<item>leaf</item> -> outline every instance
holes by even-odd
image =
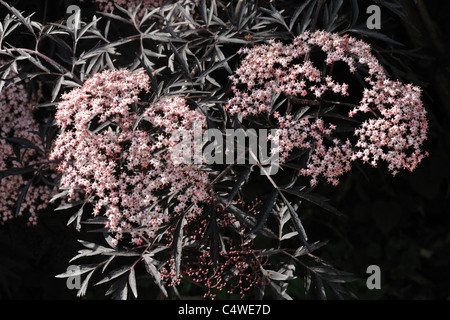
[[[283,274],[279,272],[272,270],[262,269],[263,275],[268,277],[272,280],[287,281],[292,280],[297,278],[297,277],[290,275]]]
[[[392,39],[386,35],[380,32],[373,30],[364,29],[360,28],[353,28],[346,31],[349,32],[353,32],[358,34],[363,35],[380,40],[385,42],[388,43],[400,46],[404,46],[403,44],[397,41]]]
[[[252,167],[248,167],[241,173],[239,178],[237,182],[235,184],[229,195],[226,205],[227,206],[232,203],[233,200],[235,196],[239,191],[244,184],[245,183],[247,183],[250,175],[252,171]]]
[[[269,287],[275,295],[277,299],[280,299],[293,300],[286,291],[285,288],[280,287],[279,285],[272,281],[269,281]]]
[[[216,6],[216,4],[215,0],[210,0],[210,4],[209,13],[206,23],[206,25],[208,28],[210,24],[213,16],[215,17],[214,13]]]
[[[332,26],[335,22],[338,16],[338,12],[342,5],[343,4],[343,0],[337,0],[332,2],[333,6],[333,10],[330,14],[328,23],[326,29],[329,30],[330,30]]]
[[[221,202],[224,204],[225,208],[229,210],[230,212],[234,214],[237,219],[241,222],[250,227],[254,227],[255,225],[255,218],[249,215],[245,212],[232,204],[229,204],[227,207],[225,204],[226,202],[222,200]]]
[[[299,16],[303,11],[306,6],[308,5],[311,0],[307,0],[307,1],[303,3],[299,6],[297,8],[293,14],[290,21],[289,26],[289,30],[292,31],[292,29],[296,21]]]
[[[221,60],[221,61],[226,59],[224,54],[219,47],[220,46],[215,45],[214,47],[217,58]],[[224,65],[224,67],[227,71],[227,72],[231,74],[232,72],[232,71],[227,61]]]
[[[76,230],[79,231],[81,230],[81,220],[83,212],[83,205],[79,210],[70,217],[67,223],[67,225],[70,225],[76,218]]]
[[[79,205],[83,203],[83,201],[81,200],[76,200],[78,201],[74,201],[61,206],[55,209],[55,211],[58,211],[70,209]]]
[[[138,296],[137,287],[136,285],[135,270],[133,267],[130,271],[129,275],[128,280],[129,285],[134,296],[136,299]]]
[[[43,153],[42,149],[29,140],[24,138],[12,137],[0,137],[0,138],[12,143],[24,146],[24,147],[29,148],[36,150],[41,153]]]
[[[181,3],[177,3],[177,8],[186,19],[190,22],[189,26],[194,28],[199,27],[199,25],[191,16],[180,4]]]
[[[93,270],[97,268],[98,265],[96,264],[90,264],[86,265],[81,265],[76,267],[78,268],[72,268],[63,273],[59,274],[54,277],[58,278],[63,278],[79,276],[80,275]]]
[[[198,76],[198,80],[196,81],[200,81],[210,73],[217,69],[222,67],[223,66],[228,65],[227,63],[230,59],[234,57],[234,55],[232,55],[224,60],[223,60],[218,63],[214,64],[212,67],[205,71],[201,74]]]
[[[52,203],[58,199],[62,197],[63,197],[68,194],[69,191],[67,190],[65,190],[61,192],[52,197],[49,201],[49,203]]]
[[[51,102],[54,102],[56,99],[61,87],[61,85],[64,79],[64,75],[62,76],[60,76],[56,82],[52,90]]]
[[[297,213],[290,203],[280,191],[281,198],[282,196],[283,201],[287,206],[289,210],[290,215],[294,223],[294,226],[299,233],[301,239],[303,243],[307,246],[309,246],[307,242],[308,239],[305,230]]]
[[[322,281],[320,277],[315,273],[313,275],[314,277],[314,281],[316,290],[316,294],[317,294],[319,299],[322,300],[326,300],[326,294],[324,286]]]
[[[106,295],[108,295],[112,294],[112,298],[116,300],[126,300],[127,298],[128,291],[127,280],[128,279],[126,276],[122,276],[120,279],[114,282],[105,294]]]
[[[327,244],[329,242],[327,241],[318,241],[314,243],[309,245],[308,247],[304,246],[299,247],[295,252],[293,256],[298,257],[314,251]]]
[[[16,51],[18,52],[29,61],[32,63],[41,70],[47,73],[51,73],[49,69],[43,65],[41,61],[38,59],[32,56],[27,52],[23,49],[21,49],[17,48]],[[52,66],[55,62],[51,59],[47,59],[47,61],[51,63],[51,61],[53,61]],[[59,65],[58,70],[61,70],[61,66],[60,67]]]
[[[276,10],[271,4],[271,10],[265,8],[261,8],[264,12],[269,13],[272,18],[273,19],[265,17],[264,19],[267,20],[275,22],[283,26],[288,30],[290,31],[290,29],[287,25],[284,19],[284,18],[278,10]]]
[[[85,295],[88,285],[89,282],[91,277],[94,273],[96,269],[95,269],[91,271],[86,277],[77,293],[77,297],[81,297]]]
[[[232,43],[247,44],[248,41],[243,39],[235,38],[231,37],[235,34],[227,36],[222,36],[222,35],[217,37],[217,43]]]
[[[302,22],[297,27],[297,33],[300,34],[304,32],[307,28],[310,23],[311,23],[313,11],[317,2],[318,1],[313,1],[309,7],[308,8],[301,20]]]
[[[200,242],[200,246],[204,243],[209,236],[211,237],[210,254],[212,260],[215,268],[217,266],[220,253],[220,249],[224,250],[225,246],[217,224],[216,209],[213,202],[206,210],[205,214],[206,216],[210,214],[210,216],[208,219],[208,224]]]
[[[291,238],[299,234],[298,233],[297,231],[296,231],[292,231],[294,232],[290,232],[283,235],[280,240],[286,240]]]
[[[145,254],[143,257],[144,264],[147,272],[151,275],[165,297],[168,297],[167,291],[161,282],[161,277],[160,273],[156,267],[153,263],[154,260],[153,260],[149,254]]]
[[[0,0],[0,4],[1,4],[7,8],[14,16],[18,18],[21,22],[34,36],[36,39],[36,35],[33,28],[31,23],[30,20],[31,15],[25,18],[17,9],[11,6],[7,3],[1,0]]]
[[[83,60],[94,57],[100,54],[105,52],[109,52],[111,53],[113,52],[109,49],[114,49],[114,47],[136,40],[133,38],[123,38],[119,40],[117,40],[117,41],[104,44],[92,49],[85,53],[81,54],[78,60]]]
[[[126,265],[112,271],[106,276],[95,284],[95,285],[99,285],[105,283],[114,279],[120,276],[129,271],[132,267],[131,265]]]
[[[359,10],[358,1],[356,0],[351,0],[352,14],[352,20],[350,26],[353,27],[356,23],[359,16]]]
[[[108,248],[98,244],[82,240],[78,240],[83,246],[89,249],[89,250],[84,249],[79,251],[79,254],[70,259],[70,263],[71,262],[78,259],[82,257],[97,255],[111,255],[116,256],[123,255],[118,251],[117,251],[113,248]]]
[[[335,207],[325,202],[329,200],[323,196],[317,194],[313,194],[299,191],[291,189],[281,189],[284,191],[297,196],[301,198],[317,205],[330,212],[342,217],[342,213],[340,213]]]
[[[278,198],[279,193],[277,189],[274,189],[271,194],[269,199],[265,205],[263,210],[262,211],[261,217],[255,227],[250,231],[249,235],[257,233],[265,224],[268,218],[269,214],[272,210]]]
[[[201,0],[200,5],[200,13],[204,22],[205,22],[206,24],[207,18],[208,20],[207,15],[206,0]],[[208,28],[208,25],[207,26]]]
[[[189,79],[192,80],[192,76],[190,72],[189,73],[189,68],[187,62],[186,57],[181,55],[171,41],[169,39],[170,48],[171,46],[172,51],[180,64],[186,76],[188,76]]]
[[[16,167],[5,170],[0,171],[0,180],[4,178],[12,175],[16,175],[29,173],[34,171],[35,169],[34,167],[30,166],[27,167],[17,168]]]
[[[228,210],[242,223],[250,227],[250,228],[254,228],[256,225],[255,218],[237,207],[231,204],[227,206],[224,207]],[[278,239],[278,237],[269,229],[265,227],[262,227],[262,228],[259,232],[263,235],[270,238],[274,239]],[[220,202],[225,205],[225,200],[219,197]]]
[[[179,220],[177,224],[176,228],[174,232],[173,245],[174,252],[173,254],[175,262],[175,268],[176,276],[178,277],[180,273],[181,257],[183,242],[183,228],[186,222],[185,215],[184,213]]]
[[[85,33],[95,24],[100,20],[101,20],[101,17],[97,18],[94,16],[92,21],[84,26],[78,33],[76,38],[76,42],[78,42],[84,34]]]
[[[116,248],[109,248],[93,242],[89,242],[84,240],[79,240],[77,241],[85,247],[102,253],[105,252],[114,252]],[[106,236],[105,237],[105,241],[107,241],[109,245],[109,243]],[[118,252],[117,250],[116,252]]]
[[[305,270],[304,281],[305,295],[309,295],[308,294],[310,290],[312,281],[311,280],[311,273],[307,267]]]
[[[16,203],[15,217],[19,216],[20,215],[21,207],[23,200],[25,197],[33,181],[33,179],[30,179],[30,180],[23,188]]]

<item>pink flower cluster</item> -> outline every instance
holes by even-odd
[[[356,129],[355,133],[359,138],[356,144],[358,151],[353,155],[353,159],[361,159],[365,162],[369,162],[375,167],[379,159],[386,161],[389,169],[394,175],[403,168],[413,171],[421,161],[429,153],[421,151],[421,146],[427,138],[428,123],[425,110],[422,105],[420,97],[421,93],[420,88],[385,79],[375,84],[371,90],[365,89],[363,98],[359,106],[349,113],[352,117],[357,111],[368,112],[373,109],[380,115],[375,118],[362,122],[361,127]]]
[[[30,97],[23,84],[11,84],[0,91],[0,138],[12,137],[28,140],[43,149],[41,141],[38,135],[39,127],[38,123],[33,116],[33,109],[37,103],[36,101],[37,97]],[[16,202],[19,197],[21,189],[27,185],[30,181],[31,177],[19,174],[15,175],[10,175],[0,180],[0,224],[14,217],[15,208]],[[6,139],[0,139],[0,171],[4,171],[12,168],[23,168],[29,166],[34,166],[38,167],[40,163],[45,163],[45,155],[32,148],[21,149],[22,154],[22,162],[18,160],[11,144]],[[29,214],[28,225],[35,225],[37,222],[37,216],[38,212],[46,208],[48,199],[51,195],[51,190],[49,186],[32,183],[29,188],[27,193],[22,202],[19,214],[20,216],[25,213]]]
[[[294,119],[290,113],[283,116],[276,112],[273,114],[278,121],[279,125],[276,135],[268,137],[276,142],[277,148],[271,151],[274,153],[278,152],[280,156],[280,161],[284,163],[293,149],[312,149],[311,159],[305,168],[300,169],[300,173],[311,178],[311,185],[316,185],[320,176],[325,177],[330,184],[337,185],[339,182],[338,178],[344,173],[350,170],[353,152],[351,143],[348,139],[343,144],[340,139],[334,138],[330,146],[327,145],[324,138],[332,136],[333,132],[336,128],[332,123],[326,126],[323,120],[319,118],[311,122],[309,118],[305,118],[298,120]]]
[[[190,109],[183,98],[175,97],[163,99],[157,103],[145,105],[145,110],[140,112],[138,106],[140,92],[149,89],[149,78],[142,69],[133,73],[128,70],[108,70],[97,74],[85,82],[83,86],[63,95],[62,100],[57,107],[56,120],[62,131],[54,142],[51,158],[60,160],[59,170],[64,173],[61,182],[61,187],[69,190],[69,198],[77,189],[82,188],[87,197],[96,197],[93,215],[104,214],[108,219],[106,227],[116,234],[116,241],[122,238],[123,232],[130,232],[134,243],[141,243],[142,237],[151,238],[159,226],[175,215],[184,213],[189,218],[201,213],[201,203],[209,200],[206,187],[208,182],[207,175],[197,165],[177,162],[171,155],[171,149],[177,145],[175,130],[194,135],[194,124],[206,124],[203,115]],[[158,193],[165,190],[175,200],[165,206],[164,199]]]
[[[239,114],[246,117],[272,114],[273,97],[284,94],[289,101],[288,111],[284,115],[274,112],[273,116],[277,119],[279,127],[276,135],[270,137],[278,143],[278,148],[272,152],[279,152],[281,164],[285,161],[294,148],[311,149],[310,161],[305,169],[300,170],[302,174],[310,176],[312,185],[317,184],[317,178],[321,176],[334,185],[338,184],[340,176],[351,169],[351,162],[360,159],[375,166],[380,159],[388,162],[390,169],[394,175],[402,168],[413,170],[426,154],[421,149],[427,134],[428,125],[425,112],[421,100],[421,92],[418,87],[389,80],[383,68],[372,53],[369,44],[346,35],[342,36],[324,31],[307,32],[294,39],[292,43],[287,45],[272,40],[268,44],[241,49],[240,53],[247,54],[236,73],[230,77],[234,95],[228,102],[226,108],[231,114]],[[351,117],[360,112],[375,117],[363,121],[360,127],[355,129],[354,134],[359,138],[355,146],[348,139],[344,141],[331,137],[337,126],[324,121],[320,116],[320,106],[327,103],[347,107],[355,107],[347,114]],[[344,82],[340,83],[333,78],[333,68],[337,62],[346,64],[350,76],[359,68],[367,73],[365,80],[367,86],[362,94],[362,100],[356,105],[347,100],[349,95],[349,84]],[[294,112],[298,102],[312,106],[319,106],[316,116],[296,119],[290,114],[292,106]],[[317,66],[317,61],[311,58],[321,52],[323,69]],[[329,96],[338,97],[340,101],[329,101]],[[326,145],[325,138],[331,142]]]

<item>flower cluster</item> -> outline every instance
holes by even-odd
[[[368,112],[373,109],[380,115],[374,119],[370,119],[362,123],[361,127],[356,129],[355,133],[359,138],[356,144],[358,151],[353,155],[353,159],[361,159],[365,162],[369,162],[375,166],[379,159],[386,161],[389,169],[394,175],[403,168],[413,171],[421,161],[428,154],[420,149],[427,137],[428,124],[425,111],[420,101],[421,91],[418,87],[404,84],[386,79],[373,86],[371,90],[365,89],[361,105],[349,112],[352,117],[357,111]],[[370,105],[374,106],[370,110]]]
[[[420,88],[412,85],[389,80],[383,68],[372,52],[369,44],[351,37],[320,31],[311,32],[307,31],[294,39],[292,43],[287,45],[272,40],[268,44],[241,49],[240,53],[247,54],[236,73],[230,77],[234,95],[228,102],[226,108],[232,114],[239,114],[245,117],[264,115],[273,115],[278,121],[279,129],[275,135],[271,136],[278,144],[278,148],[272,151],[280,153],[280,161],[284,162],[294,148],[311,149],[310,162],[300,173],[311,177],[311,184],[315,186],[318,177],[322,176],[329,182],[336,185],[340,176],[351,168],[351,162],[360,159],[375,166],[379,159],[387,161],[393,174],[403,168],[413,170],[426,154],[420,149],[426,137],[428,125],[425,110],[422,105]],[[349,139],[343,140],[331,136],[336,129],[335,124],[322,120],[321,105],[330,104],[355,107],[347,114],[351,117],[360,112],[376,117],[363,120],[360,127],[355,129],[354,134],[360,139],[354,146]],[[333,78],[333,69],[337,63],[346,65],[350,76],[358,70],[366,73],[365,81],[367,86],[362,94],[363,98],[358,104],[354,104],[349,96],[349,83],[339,82]],[[319,107],[315,116],[307,115],[299,119],[290,113],[296,111],[295,107],[296,103]],[[285,114],[273,112],[274,98],[281,94],[287,97],[289,105]],[[312,59],[318,55],[320,61]]]
[[[327,145],[325,137],[331,137],[336,126],[332,124],[326,126],[323,120],[319,118],[312,121],[308,118],[304,118],[300,120],[293,119],[292,115],[288,114],[281,116],[276,111],[274,115],[279,124],[279,128],[274,136],[268,137],[276,142],[277,148],[271,152],[279,152],[281,162],[285,161],[294,148],[301,149],[310,149],[315,151],[311,155],[311,159],[305,168],[300,169],[301,174],[311,177],[311,185],[317,184],[319,176],[323,176],[330,184],[337,185],[339,182],[338,177],[351,169],[351,162],[353,153],[351,143],[347,139],[344,144],[337,138],[333,139],[332,145]]]
[[[19,158],[16,153],[11,142],[4,138],[18,138],[22,141],[28,141],[40,148],[43,149],[42,143],[37,132],[39,132],[39,125],[33,115],[33,109],[37,103],[38,97],[30,97],[26,89],[23,84],[11,84],[1,90],[0,95],[0,171],[4,171],[29,167],[37,166],[41,163],[45,162],[45,155],[33,148],[21,148]],[[29,213],[28,225],[35,225],[37,222],[37,213],[47,207],[47,202],[51,194],[51,190],[49,186],[36,183],[39,181],[31,181],[32,177],[28,175],[14,174],[1,178],[0,183],[0,224],[14,217],[16,203],[22,190],[29,184],[26,195],[23,199],[17,215],[21,215],[25,212]]]
[[[145,106],[143,113],[138,109],[139,92],[149,89],[149,78],[142,69],[133,73],[127,70],[107,70],[92,76],[83,86],[63,95],[62,100],[57,107],[56,120],[62,131],[54,143],[51,158],[60,160],[59,170],[64,173],[61,182],[61,187],[69,190],[69,198],[77,189],[82,188],[87,197],[97,197],[93,215],[104,214],[108,219],[106,227],[116,234],[116,241],[121,238],[124,232],[131,233],[133,242],[139,244],[143,237],[151,238],[160,225],[174,215],[185,214],[187,218],[197,215],[201,210],[201,203],[208,200],[207,185],[207,174],[197,165],[179,162],[176,157],[171,156],[172,150],[177,144],[175,130],[194,135],[195,123],[205,125],[204,115],[189,109],[184,99],[176,97],[163,99],[156,103]],[[174,198],[172,202],[165,204],[161,192],[166,192],[168,198]]]

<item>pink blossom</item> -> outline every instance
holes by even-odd
[[[104,214],[108,219],[106,227],[116,234],[116,239],[121,239],[124,232],[132,233],[132,243],[141,243],[141,237],[152,238],[160,225],[176,215],[185,213],[187,218],[196,217],[201,211],[201,204],[209,200],[207,189],[208,178],[198,165],[174,161],[170,151],[175,145],[171,135],[176,131],[181,131],[190,135],[194,135],[194,123],[206,124],[204,116],[196,111],[191,110],[183,98],[175,97],[165,98],[153,104],[147,104],[142,112],[132,111],[131,107],[139,102],[139,92],[149,90],[149,79],[143,70],[132,72],[125,70],[111,70],[96,74],[82,86],[62,96],[62,100],[57,107],[56,119],[61,131],[54,144],[51,159],[60,159],[59,170],[64,173],[61,182],[61,187],[69,190],[69,197],[80,187],[88,195],[96,198],[93,215]],[[162,208],[161,197],[157,194],[164,190],[171,193],[175,204]],[[112,122],[105,129],[95,131],[93,119],[98,119],[95,125],[100,126],[107,121]],[[144,119],[149,126],[135,125]]]
[[[39,137],[35,132],[39,132],[39,124],[34,118],[33,111],[41,94],[39,91],[36,96],[30,96],[26,90],[24,84],[16,83],[3,88],[0,93],[0,137],[3,138],[11,137],[25,139],[43,149],[42,142]],[[29,183],[31,178],[26,178],[22,175],[18,174],[5,177],[0,180],[0,224],[14,217],[16,202],[19,197],[21,190]],[[6,139],[0,139],[0,171],[16,168],[30,167],[46,162],[45,155],[32,148],[21,149],[22,155],[22,161],[17,161],[15,153],[11,144]],[[22,202],[17,215],[21,216],[28,213],[28,225],[35,225],[37,222],[37,214],[47,207],[47,202],[51,196],[51,187],[42,184],[31,183],[27,193]],[[55,171],[52,178],[55,178]]]
[[[427,136],[427,125],[426,113],[421,101],[421,90],[417,87],[388,79],[383,68],[372,53],[369,44],[346,35],[342,36],[320,30],[313,32],[305,32],[286,45],[272,40],[267,44],[242,49],[240,53],[246,54],[240,66],[230,78],[234,95],[227,103],[226,108],[231,114],[239,114],[243,117],[273,115],[278,123],[279,131],[270,137],[279,145],[273,152],[278,152],[282,164],[294,149],[311,149],[309,164],[299,172],[311,177],[311,184],[315,186],[320,176],[336,186],[341,175],[351,169],[351,163],[359,158],[376,166],[379,160],[387,161],[389,170],[394,174],[404,168],[412,171],[426,155],[421,148]],[[327,91],[342,98],[336,104],[353,105],[347,101],[349,94],[349,83],[340,83],[333,78],[332,67],[337,61],[348,66],[349,76],[357,71],[357,62],[367,68],[366,87],[362,94],[363,98],[348,114],[350,118],[359,113],[365,113],[375,117],[364,121],[359,128],[355,128],[354,134],[359,138],[354,146],[348,138],[344,141],[332,137],[337,127],[332,123],[325,123],[318,113],[314,120],[309,118],[294,119],[290,113],[280,114],[276,112],[272,114],[272,108],[274,93],[284,94],[292,104],[304,97],[308,97],[313,102],[325,101],[324,96]],[[309,58],[319,48],[325,55],[323,64],[327,66],[328,73],[323,74]],[[326,137],[334,142],[325,144]]]

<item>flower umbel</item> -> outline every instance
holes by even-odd
[[[108,219],[106,227],[116,234],[116,241],[122,238],[124,233],[131,233],[132,242],[140,244],[143,237],[150,239],[161,224],[168,221],[171,216],[183,213],[189,218],[201,212],[201,203],[209,199],[206,191],[207,175],[195,164],[175,163],[171,156],[171,150],[176,144],[171,135],[177,129],[193,135],[194,123],[205,123],[203,116],[199,113],[190,109],[182,98],[174,97],[163,99],[156,103],[139,106],[139,92],[149,90],[149,78],[142,69],[134,72],[127,70],[112,70],[96,74],[81,87],[63,95],[57,109],[56,119],[62,131],[56,140],[51,157],[61,159],[59,169],[64,173],[61,183],[61,187],[69,190],[70,197],[77,188],[82,188],[87,197],[95,197],[94,215],[104,214]],[[171,202],[164,199],[167,197],[175,199]]]
[[[239,114],[244,118],[273,116],[278,124],[277,134],[270,137],[278,143],[278,148],[272,152],[279,152],[281,163],[285,162],[294,149],[310,150],[309,160],[305,168],[299,170],[301,174],[311,177],[311,185],[315,185],[321,176],[334,185],[339,184],[339,177],[351,169],[351,163],[359,158],[376,166],[379,160],[387,161],[390,172],[395,174],[401,169],[413,170],[426,155],[421,148],[427,136],[428,125],[426,117],[426,111],[423,107],[420,88],[388,79],[384,69],[372,53],[369,44],[346,35],[342,36],[324,31],[306,31],[288,44],[272,41],[267,44],[240,50],[246,55],[239,68],[231,78],[234,95],[228,102],[226,108],[232,114]],[[338,123],[328,121],[328,116],[324,109],[330,107],[335,108],[354,108],[348,112],[342,112],[340,119],[345,118],[342,114],[352,117],[358,113],[366,116],[354,130],[358,140],[355,144],[351,144],[351,136],[344,140],[335,135]],[[351,77],[357,72],[365,72],[365,87],[359,95],[363,97],[358,103],[354,102],[358,86],[351,87]],[[349,82],[338,82],[333,71],[337,64],[346,66]],[[273,108],[280,106],[275,103],[280,95],[286,98],[288,104],[284,113]],[[304,112],[300,106],[306,106],[309,112]]]

